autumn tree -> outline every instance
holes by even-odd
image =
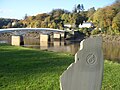
[[[112,27],[114,31],[114,33],[119,34],[120,34],[120,11],[114,18],[113,20]]]
[[[53,9],[50,13],[51,16],[52,14],[53,18],[59,17],[63,16],[61,15],[64,14],[65,10],[61,9]]]
[[[93,8],[88,9],[87,13],[87,17],[90,19],[87,21],[92,21],[93,17],[93,13],[94,14],[96,10],[95,11],[95,7],[91,7]]]
[[[28,18],[28,15],[26,13],[23,19],[24,19],[24,20]]]
[[[70,19],[69,14],[66,14],[64,13],[61,18],[63,20],[64,20],[65,25],[67,22],[68,24]]]
[[[7,26],[9,28],[11,28],[12,27],[12,23],[10,21]]]
[[[110,6],[107,6],[107,7],[100,9],[95,12],[93,17],[93,21],[96,25],[98,27],[103,29],[101,30],[104,30],[107,34],[107,30],[109,30],[112,25],[112,21],[114,16],[116,15],[116,11]]]
[[[40,28],[41,27],[41,23],[38,19],[35,23],[35,27],[38,28]]]

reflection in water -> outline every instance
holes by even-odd
[[[80,46],[80,42],[73,43],[69,41],[63,41],[59,42],[61,41],[46,42],[40,42],[40,40],[35,38],[24,38],[24,45],[25,43],[24,47],[34,48],[38,49],[51,51],[58,52],[64,52],[71,53],[73,55],[79,50]],[[120,43],[105,43],[105,41],[103,44],[103,48],[104,58],[108,60],[116,61],[120,63]],[[0,41],[4,42],[3,41],[10,43],[10,39],[6,40],[7,39],[0,39]]]
[[[48,48],[48,51],[61,52],[65,52],[70,53],[74,55],[78,50],[79,46],[79,43],[75,43],[77,44],[72,44],[66,45],[62,46],[64,45],[59,46],[55,46],[51,47]]]
[[[42,42],[39,41],[39,39],[35,39],[37,40],[30,38],[25,38],[24,43],[25,44],[24,47],[34,48],[42,50],[45,50],[57,52],[65,52],[73,54],[73,55],[78,51],[79,47],[79,43],[77,42],[78,43],[73,43],[69,41],[59,41],[45,42],[44,41]]]
[[[103,43],[103,50],[105,59],[106,59],[114,61],[118,61],[120,64],[120,43]]]
[[[43,50],[48,49],[48,45],[49,47],[48,42],[40,42],[40,49]]]
[[[53,41],[55,42],[44,43],[46,42],[40,42],[42,43],[38,42],[40,43],[36,44],[41,46],[34,46],[31,48],[38,48],[44,50],[45,50],[45,49],[49,51],[60,52],[66,52],[70,53],[74,55],[79,49],[80,47],[80,43],[79,42],[75,43],[60,41],[62,42],[58,41]],[[120,43],[105,43],[104,41],[103,45],[103,49],[104,57],[105,59],[115,61],[120,62]],[[36,45],[34,38],[33,41],[31,38],[30,42],[27,42],[24,44],[29,45],[26,47],[30,47],[28,46],[31,45]],[[35,40],[38,41],[40,40]],[[27,39],[26,41],[28,41]]]
[[[28,37],[30,38],[24,37],[24,44],[27,45],[40,45],[40,40],[36,38],[32,38]]]

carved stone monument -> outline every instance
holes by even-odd
[[[63,90],[99,90],[101,89],[103,73],[103,62],[104,64],[103,60],[102,45],[102,38],[100,37],[93,37],[82,41],[80,44],[80,50],[76,53],[75,58],[75,62],[70,65],[67,69],[62,75],[60,78],[60,89]]]

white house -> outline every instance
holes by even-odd
[[[79,28],[89,28],[94,27],[93,23],[89,22],[84,22],[84,23],[79,25]]]
[[[64,27],[67,28],[75,28],[77,26],[74,24],[70,25],[72,24],[65,24]]]
[[[12,26],[14,26],[18,23],[14,21],[13,23],[12,21]]]
[[[73,25],[67,24],[65,24],[64,27],[71,28],[72,26]]]

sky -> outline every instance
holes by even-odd
[[[0,18],[8,18],[23,19],[23,18],[25,15],[26,14],[29,16],[36,15],[42,13],[47,13],[53,10],[54,9],[59,9],[57,8],[64,9],[70,11],[72,11],[74,6],[78,4],[83,4],[85,9],[86,10],[87,10],[92,7],[95,7],[95,9],[104,7],[110,5],[114,2],[116,1],[114,0],[0,0]]]

